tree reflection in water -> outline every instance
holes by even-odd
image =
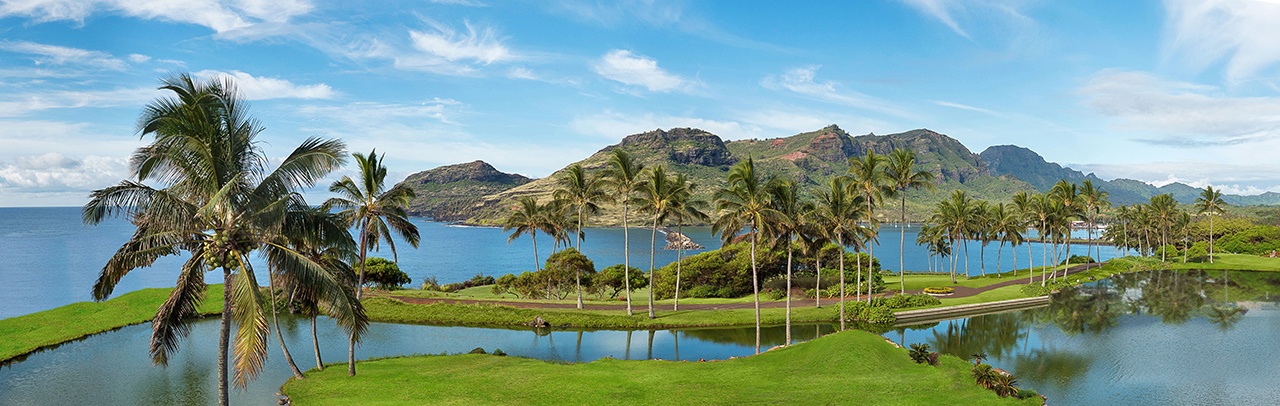
[[[1095,360],[1088,351],[1072,351],[1054,347],[1054,340],[1080,335],[1103,335],[1124,323],[1142,323],[1142,318],[1155,318],[1164,324],[1181,325],[1199,318],[1208,321],[1224,332],[1230,331],[1248,313],[1248,308],[1264,302],[1274,306],[1280,289],[1280,273],[1227,271],[1155,271],[1115,275],[1108,279],[1057,292],[1047,307],[1008,313],[994,314],[941,322],[922,338],[925,342],[940,352],[965,359],[974,353],[984,353],[1029,381],[1065,388],[1087,373]],[[911,342],[905,338],[907,327],[899,327],[896,341]],[[1039,349],[1032,344],[1033,334],[1039,342]]]

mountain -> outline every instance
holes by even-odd
[[[625,150],[647,167],[662,164],[671,173],[684,173],[695,183],[694,197],[710,201],[714,190],[723,186],[729,167],[740,160],[752,158],[762,175],[787,177],[800,183],[803,191],[811,195],[832,176],[847,173],[849,157],[864,155],[869,150],[883,155],[896,148],[909,148],[916,151],[919,167],[939,174],[934,191],[910,191],[907,204],[910,218],[923,218],[934,203],[955,189],[964,190],[975,198],[1000,199],[1021,190],[1034,191],[1030,185],[1011,177],[993,176],[982,159],[955,139],[933,131],[921,129],[898,134],[852,136],[833,124],[820,130],[779,138],[726,141],[706,131],[689,128],[662,129],[627,136],[618,144],[606,147],[577,163],[592,172],[603,169],[613,149]],[[466,222],[480,224],[498,224],[515,200],[523,196],[534,196],[542,200],[548,199],[564,169],[544,178],[478,199],[476,213]],[[617,207],[607,206],[593,220],[593,224],[621,224],[621,214]],[[889,202],[894,210],[877,212],[885,222],[895,218],[897,202]]]
[[[408,209],[411,215],[426,217],[441,221],[462,221],[474,215],[476,205],[482,197],[505,191],[533,181],[525,176],[500,172],[488,163],[479,160],[468,163],[444,166],[410,175],[401,183],[414,190],[416,194]]]
[[[1011,145],[1000,145],[987,148],[980,155],[988,164],[994,174],[1011,176],[1029,183],[1042,193],[1050,190],[1054,184],[1063,179],[1077,184],[1087,179],[1109,193],[1109,201],[1114,205],[1139,203],[1148,201],[1150,197],[1159,194],[1154,186],[1138,181],[1123,179],[1105,181],[1092,174],[1085,174],[1079,171],[1046,161],[1037,153],[1027,148]]]

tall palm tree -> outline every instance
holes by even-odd
[[[936,206],[931,221],[940,226],[944,230],[951,247],[950,251],[954,253],[958,239],[967,239],[972,231],[975,206],[972,199],[967,196],[963,191],[954,190],[949,199],[942,200]],[[951,259],[950,271],[952,282],[956,284],[956,262],[959,255],[952,254]],[[968,277],[968,258],[966,254],[965,263],[965,272]]]
[[[980,273],[985,278],[985,248],[994,239],[990,225],[990,204],[984,200],[977,200],[973,209],[972,226],[970,233],[971,239],[976,239],[981,243],[980,248]]]
[[[709,216],[704,211],[707,205],[705,201],[693,197],[693,191],[697,185],[688,180],[686,174],[677,174],[673,182],[681,192],[672,195],[671,201],[674,209],[670,217],[677,223],[677,234],[683,236],[683,224],[689,221],[695,221],[704,222],[709,220]],[[677,246],[676,276],[675,295],[672,309],[678,311],[681,276],[682,256],[686,245],[680,242]]]
[[[867,209],[866,216],[868,230],[872,239],[876,238],[878,231],[874,217],[874,211],[882,202],[885,195],[892,192],[892,187],[885,171],[888,161],[885,156],[876,154],[873,150],[869,150],[863,158],[851,157],[849,161],[850,165],[848,172],[851,181],[850,185],[859,195],[863,196]],[[870,302],[874,256],[874,242],[867,245],[869,255],[868,272],[868,300]],[[861,266],[860,255],[857,266]]]
[[[737,234],[746,228],[749,236],[755,310],[756,332],[756,353],[760,353],[761,331],[759,297],[759,282],[756,258],[756,252],[759,241],[760,228],[769,222],[776,214],[769,204],[769,196],[765,187],[766,183],[761,181],[755,169],[753,158],[749,158],[734,165],[729,172],[726,186],[715,193],[716,208],[720,215],[713,225],[713,230],[721,234],[722,240],[726,244],[732,241]]]
[[[846,177],[832,177],[825,188],[819,191],[818,202],[809,222],[821,231],[821,235],[836,242],[840,246],[839,261],[840,287],[840,316],[841,330],[846,329],[845,304],[845,252],[846,248],[852,245],[860,244],[861,227],[857,220],[861,215],[866,206],[859,201],[862,197],[852,194]]]
[[[898,269],[900,276],[900,294],[905,294],[905,241],[906,207],[905,202],[906,192],[911,189],[927,188],[932,191],[935,187],[933,181],[935,177],[933,173],[923,169],[917,170],[915,154],[913,150],[900,148],[892,151],[888,157],[888,164],[884,171],[891,187],[892,195],[899,197],[901,210],[900,225],[900,265]]]
[[[1162,194],[1151,197],[1148,204],[1149,212],[1154,224],[1160,235],[1160,240],[1161,262],[1167,261],[1166,254],[1164,247],[1168,246],[1168,236],[1170,229],[1176,221],[1178,209],[1176,200],[1169,194]]]
[[[636,162],[632,156],[620,148],[615,148],[607,161],[607,167],[604,173],[604,188],[608,190],[614,194],[614,199],[622,204],[623,210],[624,252],[624,287],[626,292],[627,312],[629,316],[633,315],[629,274],[629,240],[628,223],[629,207],[633,194],[641,183],[641,175],[644,168],[643,164]]]
[[[1020,230],[1025,233],[1029,233],[1029,225],[1033,224],[1034,210],[1032,197],[1024,191],[1017,191],[1012,198],[1012,203],[1022,226]],[[1033,277],[1034,273],[1033,256],[1030,237],[1022,239],[1026,243],[1028,262],[1028,267],[1029,273]],[[1016,259],[1014,269],[1017,268]],[[1016,253],[1016,246],[1014,250]]]
[[[1096,228],[1096,217],[1101,210],[1109,208],[1111,205],[1109,201],[1109,192],[1102,190],[1100,186],[1095,186],[1090,179],[1086,179],[1081,183],[1080,195],[1083,204],[1086,217],[1089,224],[1088,233],[1089,246],[1086,255],[1092,257],[1093,245],[1093,233]],[[1098,248],[1097,261],[1101,262],[1101,249]]]
[[[388,189],[386,181],[387,169],[383,162],[385,155],[379,156],[374,149],[368,156],[353,152],[359,171],[358,181],[346,176],[332,184],[328,190],[338,195],[327,200],[325,206],[338,209],[340,214],[347,220],[347,226],[358,228],[359,260],[357,299],[361,299],[365,277],[365,265],[368,249],[372,246],[376,251],[382,241],[386,242],[393,255],[393,261],[398,262],[398,256],[392,233],[398,235],[413,247],[418,248],[420,236],[416,226],[408,220],[406,209],[415,195],[414,191],[404,184],[397,184]],[[354,349],[356,341],[353,335],[349,344],[348,375],[355,375]]]
[[[608,200],[608,196],[603,189],[603,183],[599,177],[589,175],[580,164],[575,163],[567,169],[562,177],[558,179],[559,188],[553,193],[553,198],[567,203],[577,214],[577,221],[578,237],[576,243],[576,249],[581,253],[581,243],[583,235],[585,216],[599,212],[600,204]],[[583,293],[581,285],[581,277],[580,272],[574,276],[577,295],[577,309],[583,309]]]
[[[811,205],[800,199],[798,186],[794,181],[776,178],[767,185],[769,195],[770,206],[775,214],[766,225],[767,234],[774,240],[775,244],[785,244],[787,253],[787,267],[786,272],[787,282],[786,293],[785,339],[786,345],[791,345],[791,303],[792,261],[794,242],[805,229],[804,214],[811,211]]]
[[[1008,206],[1004,203],[999,203],[993,206],[989,216],[991,229],[997,240],[1000,241],[1000,247],[997,258],[997,275],[1002,274],[1001,255],[1005,242],[1009,242],[1013,248],[1014,260],[1013,272],[1016,278],[1017,256],[1017,246],[1021,244],[1025,227],[1020,217],[1012,207]]]
[[[508,243],[526,234],[531,237],[535,266],[535,271],[541,270],[541,263],[538,253],[536,239],[538,231],[547,228],[546,206],[540,205],[533,196],[523,196],[506,219],[503,226],[503,232],[512,231],[508,239]]]
[[[639,187],[639,195],[635,200],[638,211],[653,217],[651,235],[651,261],[649,273],[648,304],[649,317],[652,319],[657,317],[653,306],[653,280],[656,267],[656,234],[659,227],[665,224],[668,219],[677,216],[681,208],[678,201],[690,193],[684,189],[687,183],[679,183],[667,175],[663,166],[659,165],[652,168]]]
[[[350,334],[352,331],[363,332],[369,322],[356,296],[355,288],[357,276],[348,263],[357,257],[356,246],[341,217],[322,207],[317,208],[308,205],[301,199],[297,199],[283,225],[281,242],[320,266],[326,277],[335,280],[343,289],[343,295],[336,298],[330,297],[311,280],[315,278],[305,266],[300,266],[286,257],[272,256],[268,257],[274,277],[281,280],[282,291],[290,292],[289,297],[311,321],[311,332],[317,369],[323,370],[323,364],[319,347],[316,323],[318,315],[322,312],[329,315]],[[302,374],[293,363],[283,340],[273,304],[273,323],[283,351],[296,376]]]
[[[225,283],[218,355],[219,405],[228,404],[228,349],[233,321],[238,327],[235,343],[235,384],[242,387],[260,372],[266,357],[266,337],[269,333],[261,292],[248,258],[254,250],[269,248],[279,257],[292,260],[312,277],[307,280],[332,300],[342,295],[342,287],[320,270],[320,266],[279,242],[277,238],[295,192],[310,186],[342,164],[345,145],[338,140],[306,139],[272,172],[267,172],[268,159],[257,138],[263,127],[249,115],[248,108],[230,78],[198,81],[185,73],[164,79],[160,88],[174,94],[148,103],[138,122],[141,135],[154,137],[151,143],[136,150],[130,160],[130,180],[92,192],[81,213],[85,224],[96,225],[110,217],[126,216],[137,226],[132,236],[107,260],[92,291],[94,300],[108,299],[117,283],[132,270],[152,265],[159,257],[187,252],[191,255],[181,266],[175,288],[153,317],[150,350],[152,361],[163,366],[189,332],[205,293],[204,272],[221,269]]]
[[[1051,189],[1049,194],[1062,203],[1064,207],[1069,213],[1068,217],[1064,219],[1067,229],[1065,237],[1066,245],[1066,255],[1069,260],[1071,253],[1071,235],[1073,230],[1072,223],[1074,218],[1084,218],[1083,200],[1078,185],[1067,181],[1064,179],[1058,181]],[[1064,276],[1070,265],[1064,268]]]
[[[1205,214],[1209,216],[1210,225],[1209,242],[1209,258],[1211,265],[1213,262],[1213,253],[1214,227],[1213,216],[1221,214],[1222,209],[1227,205],[1223,199],[1221,191],[1213,189],[1212,186],[1207,186],[1197,198],[1195,202],[1195,206],[1199,214]]]

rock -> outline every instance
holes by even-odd
[[[528,325],[535,328],[544,328],[549,327],[549,323],[548,323],[539,316],[541,315],[536,315],[534,321],[533,319]]]
[[[687,236],[671,230],[663,228],[665,229],[659,230],[664,232],[667,245],[663,247],[666,250],[702,250],[704,247],[694,242]]]

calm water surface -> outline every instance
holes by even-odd
[[[927,343],[936,351],[971,359],[972,353],[987,353],[991,365],[1011,371],[1019,379],[1020,387],[1034,388],[1056,405],[1093,405],[1116,404],[1259,405],[1280,403],[1280,327],[1280,274],[1256,272],[1193,271],[1128,274],[1058,294],[1046,308],[945,321],[934,325],[892,330],[883,336],[904,344]]]
[[[0,367],[0,405],[176,405],[217,404],[216,357],[218,319],[195,322],[190,337],[165,369],[151,364],[147,354],[150,325],[134,325],[31,355],[23,361]],[[491,351],[498,348],[511,355],[563,361],[584,362],[606,357],[624,359],[708,360],[750,355],[754,352],[754,328],[733,328],[647,331],[569,331],[539,332],[524,330],[428,326],[374,323],[357,353],[360,358],[415,354],[462,353],[478,347]],[[274,336],[270,341],[268,360],[261,375],[244,390],[233,389],[230,393],[233,404],[274,405],[279,388],[291,375]],[[282,321],[282,329],[294,359],[304,371],[315,366],[308,321],[299,320]],[[325,363],[346,361],[346,335],[330,321],[323,319],[318,330]],[[834,331],[830,325],[793,326],[793,340],[804,341]],[[763,330],[764,345],[771,346],[782,344],[785,330],[778,326]]]
[[[7,318],[53,308],[75,302],[91,300],[91,288],[105,262],[131,236],[133,225],[118,218],[93,227],[82,225],[78,208],[0,208],[0,244],[5,254],[5,261],[0,261],[0,318]],[[425,277],[434,276],[442,283],[463,281],[477,274],[498,276],[535,269],[532,244],[527,236],[507,243],[507,233],[498,228],[456,226],[414,218],[422,236],[422,244],[417,250],[397,240],[400,267],[414,280],[413,285],[418,286]],[[619,228],[588,229],[581,248],[599,269],[622,262],[623,230]],[[133,271],[119,282],[115,291],[116,295],[143,288],[172,286],[184,256],[161,258],[153,267]],[[1006,270],[1012,268],[1014,255],[1012,246],[999,250],[998,244],[989,245],[983,257],[980,243],[969,243],[969,273],[979,275],[984,264],[990,273],[999,264]],[[901,230],[892,225],[883,225],[875,253],[886,269],[897,269]],[[643,269],[649,268],[649,230],[634,227],[630,232],[630,265]],[[908,226],[905,230],[907,244],[905,267],[910,271],[926,271],[932,268],[925,250],[913,244],[919,228]],[[719,247],[719,240],[708,227],[685,227],[684,232],[701,245],[711,248]],[[655,260],[656,266],[661,267],[675,260],[676,252],[658,249]],[[539,240],[539,260],[544,261],[550,253],[550,240],[544,237]],[[1020,246],[1017,253],[1018,267],[1027,268],[1027,246]],[[210,283],[221,283],[221,272],[209,272],[205,279]],[[1031,251],[1038,264],[1042,254],[1038,244],[1032,244]],[[1115,251],[1109,247],[1102,247],[1102,258],[1111,258]],[[1078,244],[1072,247],[1075,253],[1084,254],[1087,248]],[[391,257],[391,251],[385,248],[373,255]],[[963,250],[958,272],[964,273]],[[660,232],[657,237],[659,248],[664,244]]]

